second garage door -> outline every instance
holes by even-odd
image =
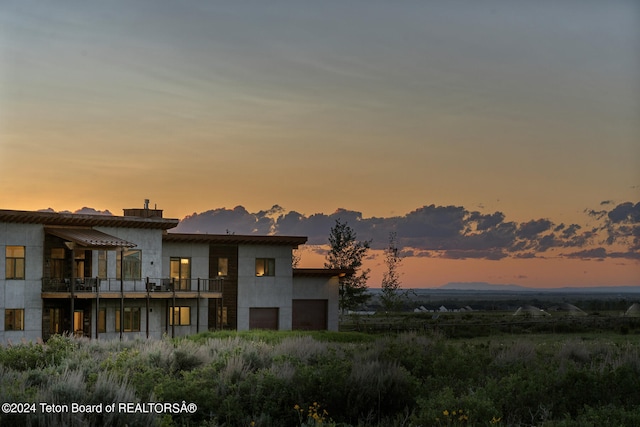
[[[297,299],[292,301],[292,328],[296,330],[326,330],[328,314],[327,315],[328,300]]]

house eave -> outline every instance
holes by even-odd
[[[273,245],[297,247],[307,242],[307,237],[303,236],[262,235],[246,235],[224,234],[200,234],[172,233],[170,232],[163,235],[163,242],[186,243],[206,243],[222,245]]]
[[[41,224],[51,226],[62,226],[93,227],[97,226],[106,227],[138,228],[167,230],[175,227],[179,224],[179,219],[149,218],[128,217],[105,215],[75,214],[71,213],[43,212],[32,211],[0,210],[0,222],[11,223],[34,224]]]

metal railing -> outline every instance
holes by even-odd
[[[177,293],[182,292],[222,292],[223,278],[205,279],[200,278],[184,279],[161,278],[127,279],[87,277],[89,278],[64,278],[60,279],[52,278],[42,278],[42,292],[87,293],[140,292],[140,293],[163,292]]]

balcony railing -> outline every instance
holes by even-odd
[[[142,293],[163,292],[222,292],[223,278],[207,279],[198,278],[191,279],[152,278],[138,279],[128,279],[122,280],[114,278],[95,278],[65,278],[61,279],[47,278],[42,279],[42,292],[85,293],[104,293],[125,292],[129,293],[136,292]]]

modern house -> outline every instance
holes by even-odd
[[[338,278],[350,272],[344,270],[292,268],[292,250],[306,242],[306,237],[295,236],[219,235],[170,233],[179,220],[162,218],[162,210],[149,209],[146,202],[144,209],[125,209],[122,216],[0,210],[0,343],[45,339],[53,334],[70,333],[95,339],[113,339],[135,337],[181,336],[214,329],[319,329],[338,330]]]

